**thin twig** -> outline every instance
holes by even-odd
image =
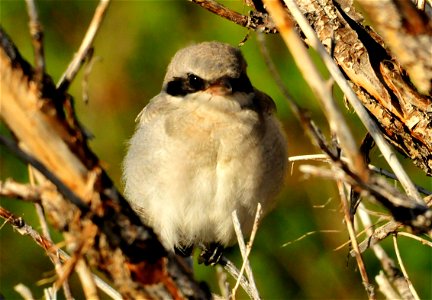
[[[342,231],[338,230],[317,230],[315,231],[311,231],[304,234],[298,238],[291,241],[287,242],[282,245],[282,247],[285,247],[300,241],[309,236],[310,236],[314,234],[321,233],[339,233]]]
[[[34,0],[25,0],[29,17],[29,29],[32,40],[34,54],[35,68],[35,80],[38,85],[42,83],[43,78],[45,71],[45,63],[43,41],[43,32],[42,27],[40,23],[36,7]]]
[[[305,18],[294,1],[290,1],[284,0],[290,11],[293,16],[306,36],[308,41],[321,57],[327,68],[342,90],[362,122],[369,132],[388,163],[398,178],[408,195],[409,195],[419,204],[424,205],[424,202],[420,196],[411,180],[396,157],[394,152],[385,140],[383,135],[362,104],[347,82],[342,73],[317,37],[315,32]]]
[[[422,244],[428,246],[432,248],[432,242],[415,235],[407,232],[400,231],[396,234],[399,236],[404,236],[409,238],[414,239],[418,241]]]
[[[262,204],[258,203],[254,222],[250,238],[248,243],[244,252],[241,251],[243,262],[240,271],[240,278],[245,270],[245,268],[250,283],[253,288],[257,291],[256,295],[259,299],[258,291],[256,287],[253,275],[248,258],[251,251],[252,247],[258,228],[259,223],[262,213],[261,205]],[[239,240],[239,245],[241,244],[240,239],[244,242],[239,221],[236,212],[234,211],[232,216],[235,230],[237,235],[237,239]],[[241,280],[238,279],[232,291],[233,298],[235,296]],[[242,247],[239,248],[242,249]]]
[[[330,169],[308,165],[302,165],[298,168],[301,172],[335,180],[340,180],[358,188],[364,191],[366,195],[370,195],[388,209],[396,221],[400,221],[405,224],[417,229],[422,232],[429,232],[432,212],[423,206],[409,200],[407,195],[403,194],[396,188],[380,177],[376,177],[368,183],[359,181],[355,174],[351,174],[349,170],[336,168]],[[413,216],[408,218],[404,216]]]
[[[251,286],[248,281],[244,276],[239,276],[240,272],[233,263],[224,256],[223,255],[219,261],[219,263],[236,281],[239,277],[240,279],[240,284],[245,292],[248,294],[251,299],[253,299],[255,293],[251,287]]]
[[[392,258],[390,258],[381,245],[374,243],[371,247],[376,257],[377,257],[390,280],[396,288],[399,293],[402,297],[396,297],[408,300],[414,299],[409,287],[408,283],[402,275],[400,270],[396,266]],[[363,204],[360,202],[358,213],[357,215],[360,219],[363,225],[368,233],[370,240],[379,230],[373,230],[372,222]],[[381,227],[386,228],[387,224]],[[390,224],[394,222],[389,222]]]
[[[408,274],[406,270],[400,254],[399,248],[397,242],[397,235],[395,234],[393,234],[393,241],[394,247],[398,262],[405,279],[412,294],[415,300],[420,300],[420,299],[412,283],[409,278]]]
[[[241,26],[246,27],[248,23],[248,17],[232,10],[224,6],[213,0],[192,0],[190,1],[199,5],[205,9],[211,12],[237,24]]]
[[[244,240],[244,238],[241,230],[241,226],[236,211],[232,211],[232,219],[239,246],[243,261],[243,264],[239,274],[238,278],[242,278],[244,269],[243,266],[244,264],[246,268],[246,273],[251,291],[253,292],[252,299],[260,299],[260,297],[254,281],[253,274],[250,267],[247,250]],[[238,286],[239,281],[237,278],[236,286]],[[233,290],[233,296],[235,296],[235,290]]]
[[[308,155],[304,155],[292,156],[288,157],[288,161],[293,163],[299,161],[308,161],[310,160],[315,161],[319,161],[330,162],[331,161],[327,155],[325,154],[310,154]],[[369,170],[373,171],[375,173],[380,175],[384,175],[385,177],[399,181],[396,175],[383,168],[374,166],[375,165],[369,164],[368,166]],[[419,185],[415,184],[416,189],[420,192],[426,195],[432,195],[432,191],[430,191]],[[345,157],[343,157],[339,158],[343,161],[347,161]]]
[[[364,262],[361,253],[359,249],[357,240],[353,224],[351,219],[349,206],[345,191],[344,183],[338,180],[337,185],[344,213],[344,218],[347,228],[351,242],[351,244],[355,254],[355,256],[363,282],[366,291],[369,299],[375,299],[376,297],[373,285],[369,281]]]
[[[110,0],[100,0],[90,24],[83,40],[80,46],[78,51],[68,66],[65,72],[61,77],[57,85],[57,88],[62,91],[66,91],[78,72],[80,68],[84,62],[92,46],[96,34],[100,27],[106,13],[108,7],[110,3]]]
[[[57,292],[54,288],[50,287],[46,288],[45,287],[44,292],[45,300],[57,300]]]
[[[190,0],[190,1],[199,5],[205,9],[219,16],[235,23],[243,27],[261,32],[270,33],[276,33],[275,27],[271,19],[268,15],[260,11],[251,11],[250,16],[243,15],[228,8],[214,0]]]

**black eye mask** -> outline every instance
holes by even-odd
[[[207,81],[192,73],[188,73],[186,77],[173,77],[175,78],[166,84],[165,90],[169,95],[176,96],[184,96],[188,94],[193,93],[207,89],[211,84]],[[239,78],[229,78],[228,82],[231,84],[232,89],[232,93],[239,92],[249,93],[253,92],[253,88],[249,79],[246,74],[242,74]]]

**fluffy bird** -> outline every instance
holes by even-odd
[[[246,73],[247,64],[239,49],[221,42],[204,42],[179,50],[174,56],[169,65],[163,82],[162,91],[151,100],[138,115],[136,131],[130,140],[128,150],[123,163],[123,177],[126,198],[145,224],[152,226],[165,248],[186,256],[190,255],[194,247],[204,245],[199,261],[208,264],[214,264],[219,260],[224,248],[235,243],[236,237],[232,221],[232,212],[236,209],[243,235],[250,235],[258,202],[262,205],[263,213],[268,212],[274,205],[276,195],[282,187],[287,164],[287,151],[286,140],[280,124],[274,115],[276,106],[269,96],[253,87]]]

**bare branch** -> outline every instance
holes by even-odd
[[[270,33],[275,33],[276,31],[275,27],[271,19],[265,13],[258,11],[252,11],[250,16],[246,16],[232,10],[224,6],[213,0],[190,0],[213,13],[233,22],[239,25],[249,29],[256,30],[261,32]]]
[[[108,7],[110,3],[110,0],[100,0],[99,4],[96,9],[95,13],[87,31],[81,45],[80,46],[77,53],[75,54],[73,59],[62,76],[57,85],[57,88],[61,91],[66,91],[78,72],[80,68],[84,62],[92,46],[92,44],[97,32],[99,29],[103,20]]]

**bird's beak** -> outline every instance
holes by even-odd
[[[232,87],[230,83],[228,78],[221,78],[209,84],[208,88],[204,91],[211,93],[213,95],[223,96],[227,95],[232,94]]]

